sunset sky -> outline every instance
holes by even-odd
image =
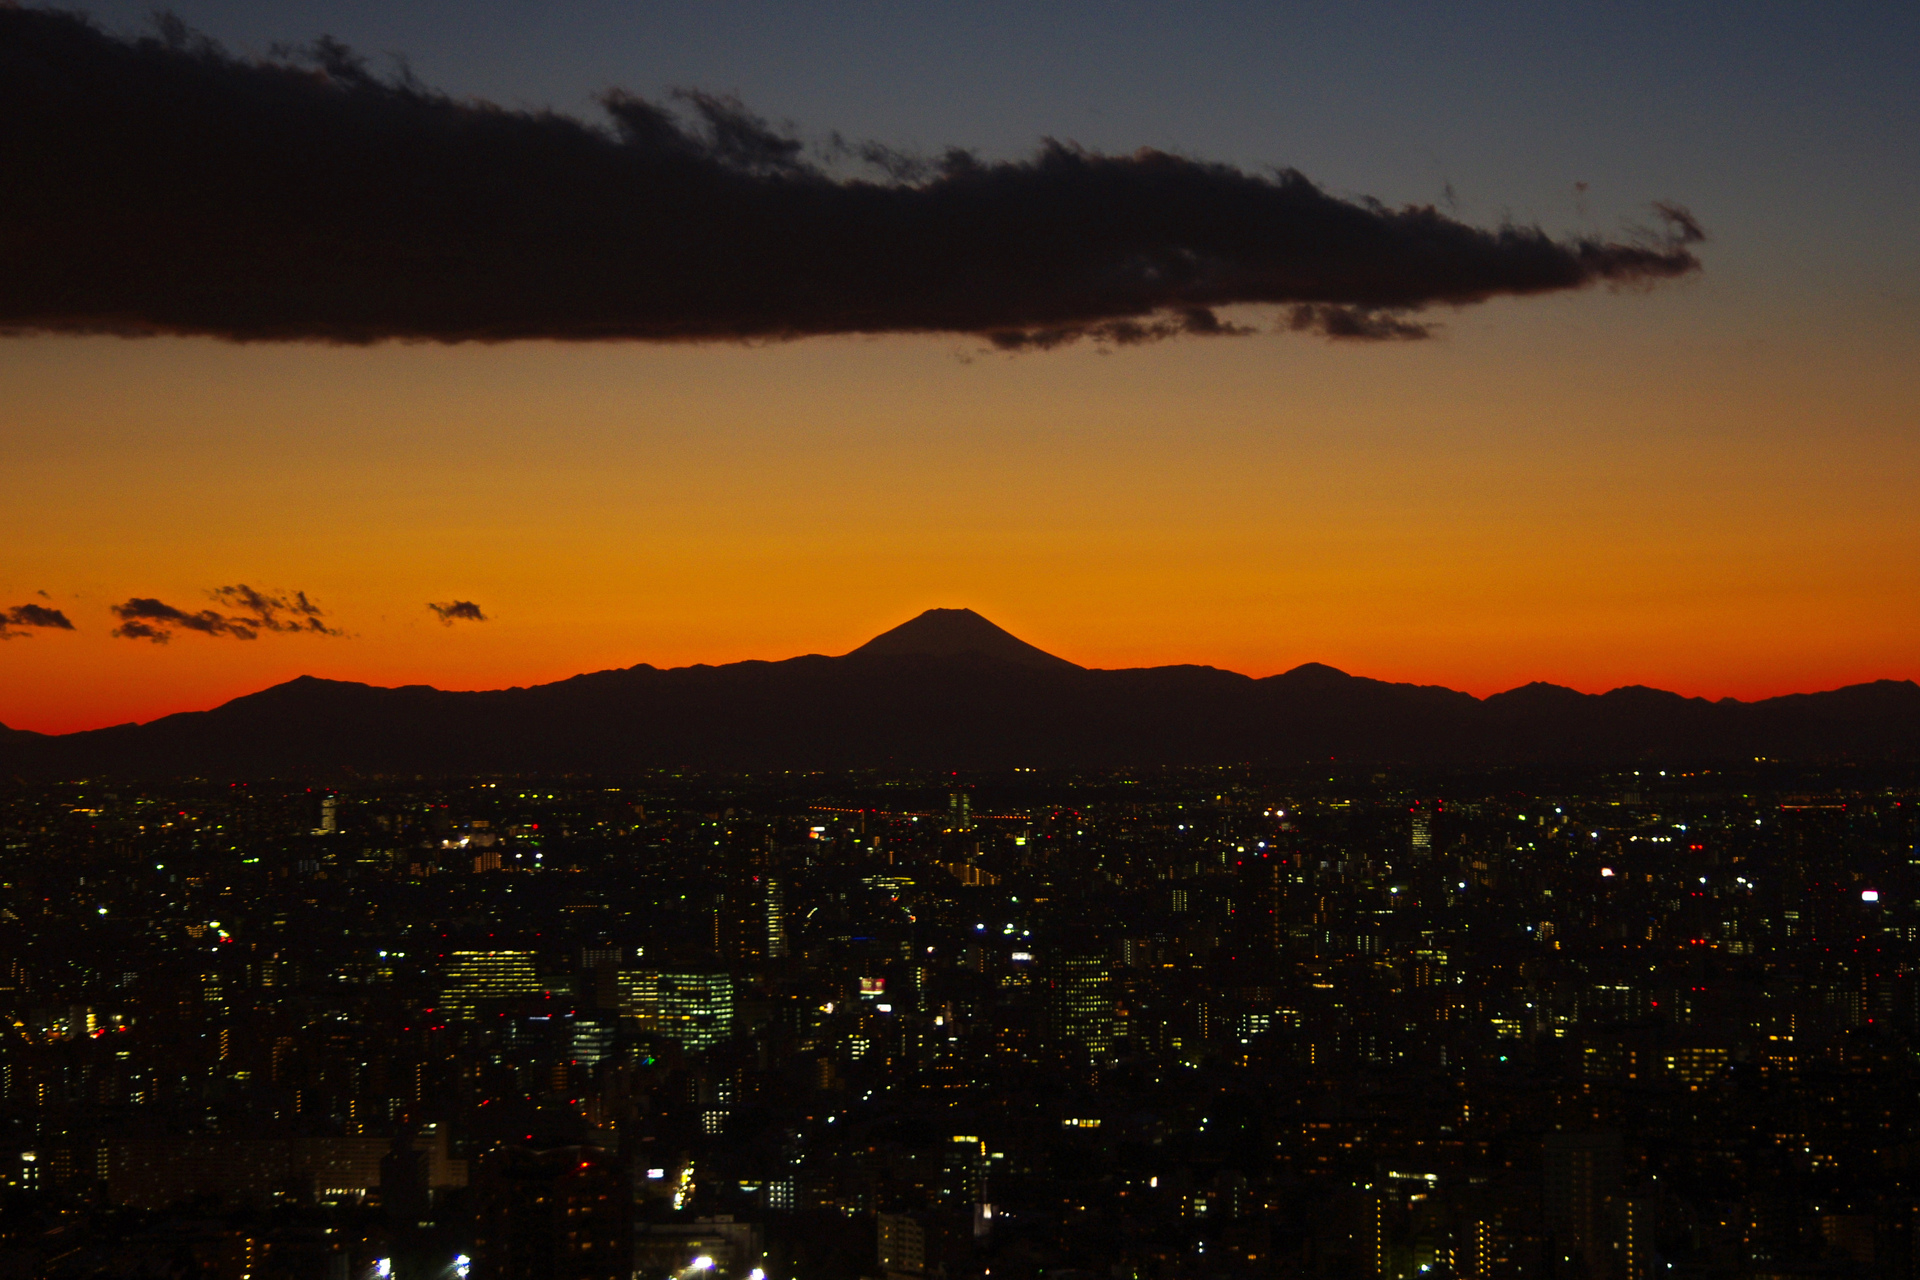
[[[1434,206],[1466,224],[1628,240],[1669,200],[1705,227],[1698,271],[1675,279],[1429,308],[1430,339],[1365,343],[1285,331],[1272,304],[1225,309],[1258,334],[1004,353],[972,334],[829,336],[778,342],[232,343],[209,337],[0,337],[0,429],[5,457],[0,606],[58,608],[74,629],[24,626],[0,645],[0,723],[55,733],[200,708],[299,674],[470,689],[542,682],[593,669],[839,653],[931,606],[969,606],[1034,644],[1087,666],[1204,663],[1262,676],[1314,660],[1360,674],[1490,693],[1536,679],[1597,691],[1628,683],[1742,698],[1920,675],[1920,77],[1920,10],[1910,4],[1564,5],[460,3],[182,2],[178,15],[243,57],[327,33],[452,95],[606,121],[593,95],[614,86],[653,98],[682,85],[725,93],[809,143],[838,133],[923,155],[963,146],[988,160],[1021,160],[1048,136],[1116,156],[1148,147],[1258,173],[1291,166],[1342,199]],[[233,584],[316,603],[333,633],[118,637],[112,606],[146,598],[190,612],[225,607],[208,593]],[[141,32],[148,3],[91,4],[104,30]],[[473,601],[487,619],[441,621],[428,602]]]

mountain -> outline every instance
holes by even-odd
[[[422,686],[391,688],[303,677],[204,711],[62,736],[0,732],[0,776],[258,776],[347,769],[371,773],[610,772],[649,767],[766,768],[1091,766],[1340,760],[1431,763],[1706,761],[1907,754],[1920,749],[1920,685],[1889,680],[1749,703],[1704,700],[1636,686],[1597,695],[1536,683],[1483,699],[1445,688],[1375,681],[1312,663],[1263,680],[1198,665],[1107,671],[1083,668],[1026,644],[969,610],[933,610],[846,654],[661,670],[647,665],[588,674],[540,687],[453,693]]]
[[[935,609],[929,609],[911,620],[876,637],[845,656],[854,658],[912,656],[947,658],[974,656],[1048,670],[1085,670],[1075,664],[1045,652],[1021,640],[970,609]]]

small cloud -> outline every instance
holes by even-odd
[[[1372,341],[1417,340],[1431,336],[1432,326],[1427,323],[1404,320],[1392,309],[1358,307],[1329,304],[1303,304],[1292,308],[1287,327],[1299,332],[1315,332],[1332,339],[1355,339]]]
[[[10,639],[28,636],[32,632],[20,628],[35,628],[74,631],[74,625],[60,610],[31,603],[26,603],[7,609],[0,609],[0,639]]]
[[[225,617],[211,610],[190,614],[154,598],[134,597],[122,604],[110,606],[111,612],[121,620],[121,625],[113,630],[112,635],[132,639],[146,639],[158,643],[168,643],[175,629],[193,630],[212,635],[231,634],[242,639],[254,639],[258,634],[252,630],[235,629]]]
[[[457,600],[445,603],[429,602],[426,607],[435,613],[443,625],[451,626],[457,621],[485,622],[490,620],[476,603],[469,601]]]
[[[178,630],[245,640],[255,640],[263,633],[293,633],[341,636],[345,633],[324,623],[325,612],[301,591],[277,594],[259,591],[244,584],[215,588],[208,592],[209,597],[233,612],[205,609],[190,613],[151,597],[134,597],[109,609],[122,623],[111,633],[117,637],[167,643]]]
[[[242,615],[238,620],[264,631],[317,633],[337,636],[344,633],[326,626],[321,620],[325,613],[300,590],[287,595],[273,595],[257,591],[244,584],[217,588],[208,594],[230,607],[242,610]]]

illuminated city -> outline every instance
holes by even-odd
[[[1883,1274],[1910,1250],[1916,1202],[1899,1154],[1920,1137],[1913,1044],[1920,1001],[1916,778],[1906,769],[1752,763],[1699,770],[1461,772],[1241,767],[989,774],[697,775],[336,785],[59,783],[14,788],[4,807],[6,994],[14,1025],[1,1056],[10,1210],[62,1244],[10,1246],[46,1266],[68,1249],[101,1263],[191,1251],[207,1276],[723,1276],[1384,1276]]]

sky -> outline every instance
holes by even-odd
[[[1091,667],[1202,663],[1262,676],[1316,660],[1359,674],[1491,693],[1536,679],[1597,691],[1632,683],[1743,699],[1920,672],[1920,241],[1911,232],[1920,186],[1920,12],[1909,5],[1143,4],[346,3],[176,3],[177,15],[244,59],[327,34],[450,95],[611,124],[595,95],[616,87],[658,102],[676,87],[726,95],[817,149],[834,133],[922,156],[964,147],[985,163],[1026,160],[1048,138],[1116,158],[1151,150],[1262,175],[1293,168],[1341,201],[1426,206],[1473,228],[1538,227],[1554,240],[1643,241],[1661,228],[1654,202],[1683,206],[1705,231],[1697,271],[1417,310],[1421,341],[1352,341],[1287,327],[1283,305],[1225,304],[1218,317],[1258,333],[1009,349],[979,332],[826,333],[798,338],[326,342],[28,332],[0,339],[0,433],[5,445],[0,617],[22,617],[0,644],[0,723],[57,733],[204,707],[297,675],[464,689],[530,684],[602,668],[841,653],[928,607],[971,607],[1038,646]],[[213,593],[242,585],[287,603],[246,639],[141,612],[262,618]],[[150,31],[145,2],[89,6],[108,33]],[[25,606],[57,610],[72,628],[35,625]]]

